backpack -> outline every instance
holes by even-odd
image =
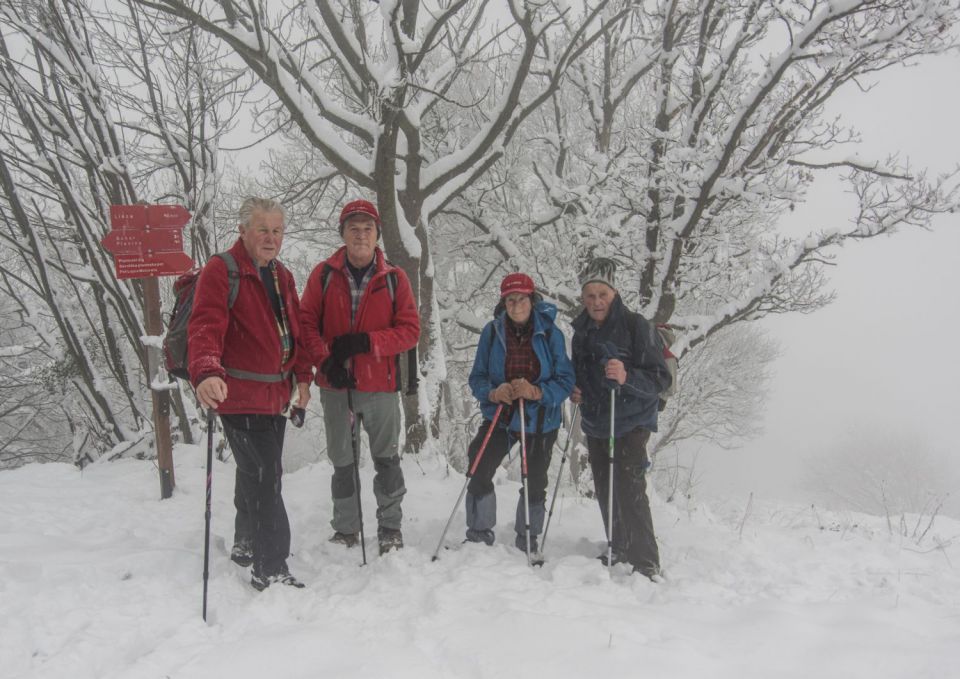
[[[670,348],[676,339],[675,331],[667,324],[660,323],[655,326],[663,347],[663,357],[672,379],[671,386],[659,394],[659,410],[662,411],[666,406],[667,400],[677,392],[677,381],[679,362],[678,358],[671,352]]]
[[[658,411],[662,412],[666,407],[668,399],[676,393],[678,388],[677,381],[679,362],[678,357],[671,352],[670,348],[676,339],[675,331],[666,323],[656,323],[655,328],[663,348],[663,357],[667,368],[672,378],[670,387],[659,393]],[[636,318],[639,314],[626,309],[632,345],[636,346]]]
[[[416,346],[396,356],[397,391],[401,390],[405,372],[407,386],[405,395],[414,395],[418,392],[419,378],[419,368],[417,360],[417,350]],[[386,284],[392,304],[392,312],[396,314],[396,289],[398,282],[396,271],[388,271],[386,275]],[[334,268],[329,263],[325,263],[321,274],[322,278],[321,297],[325,295]]]
[[[202,269],[195,269],[178,277],[173,286],[175,302],[162,344],[165,367],[170,376],[189,381],[188,362],[188,323],[191,315],[196,284]],[[228,309],[232,308],[239,293],[240,272],[235,259],[228,251],[212,255],[222,259],[227,267],[229,284]]]

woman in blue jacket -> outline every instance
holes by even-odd
[[[520,401],[524,406],[529,496],[531,551],[538,552],[537,536],[541,533],[544,521],[548,466],[561,422],[561,405],[570,396],[575,380],[573,368],[567,355],[563,333],[554,325],[556,306],[542,301],[530,277],[520,272],[505,276],[501,284],[501,299],[494,313],[494,320],[488,323],[481,334],[469,382],[472,393],[478,399],[484,419],[468,450],[469,462],[472,466],[499,406],[503,406],[495,431],[491,435],[475,472],[469,483],[466,501],[467,540],[492,545],[495,539],[496,501],[492,479],[503,458],[520,438]],[[516,546],[526,552],[524,497],[522,487],[516,510]]]

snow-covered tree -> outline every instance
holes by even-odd
[[[735,324],[708,337],[704,343],[686,355],[675,393],[667,402],[667,408],[661,413],[659,430],[650,447],[651,459],[666,447],[694,439],[714,441],[724,448],[744,443],[758,434],[771,366],[779,352],[776,343],[753,324]]]
[[[698,379],[687,373],[687,365],[723,365],[723,353],[694,360],[687,351],[727,352],[730,342],[706,343],[714,334],[769,314],[813,311],[832,300],[824,273],[840,245],[889,234],[904,226],[926,227],[934,216],[955,208],[957,196],[954,174],[932,178],[894,159],[857,156],[855,122],[826,116],[825,111],[838,92],[868,87],[880,72],[948,51],[956,45],[957,4],[938,0],[821,0],[773,3],[760,0],[651,0],[628,4],[629,19],[611,25],[581,56],[549,103],[534,113],[519,142],[462,197],[446,206],[446,215],[456,222],[448,230],[465,256],[448,264],[459,279],[446,305],[450,326],[475,331],[478,318],[471,300],[501,274],[518,268],[533,273],[569,315],[578,310],[576,273],[591,255],[611,256],[621,263],[620,286],[628,301],[657,323],[670,323],[680,335],[672,351],[680,355],[684,392],[714,393],[715,376],[703,371]],[[858,203],[856,211],[797,235],[780,226],[817,178],[845,182]],[[731,418],[726,398],[685,412],[696,417],[698,436],[722,441],[750,434],[750,418]],[[746,348],[760,365],[773,355],[753,340]],[[736,409],[743,413],[760,393],[748,388]],[[675,410],[666,412],[660,428],[676,431]],[[474,275],[464,277],[463,261]]]
[[[196,215],[189,243],[201,261],[217,247],[217,192],[225,190],[221,147],[242,102],[260,137],[281,140],[258,177],[245,180],[284,200],[292,215],[286,257],[303,273],[337,242],[334,228],[316,229],[357,192],[376,199],[384,218],[384,249],[411,276],[423,320],[420,393],[406,402],[407,450],[420,448],[446,416],[459,437],[475,409],[464,385],[479,330],[496,300],[496,282],[508,271],[522,269],[534,275],[568,321],[578,309],[576,273],[589,255],[611,255],[621,263],[620,287],[629,304],[678,330],[682,390],[661,420],[661,445],[695,436],[729,442],[750,435],[771,348],[744,323],[775,313],[812,311],[831,301],[824,272],[838,246],[916,226],[956,205],[952,176],[929,178],[894,159],[858,157],[853,123],[824,114],[838,92],[869,86],[879,72],[955,48],[956,3],[949,0],[642,0],[596,0],[573,10],[561,1],[292,0],[282,6],[232,0],[130,0],[97,14],[82,0],[0,4],[0,225],[15,257],[3,260],[3,291],[28,301],[25,319],[83,407],[84,421],[110,448],[149,430],[142,379],[140,285],[115,282],[100,244],[109,203],[167,199],[185,204]],[[798,234],[780,227],[817,177],[840,177],[858,200],[856,212]],[[734,345],[745,362],[728,360]]]
[[[419,346],[422,372],[431,378],[422,382],[417,401],[406,401],[407,451],[420,448],[431,430],[437,432],[437,404],[446,370],[437,311],[441,293],[436,284],[436,259],[432,256],[431,221],[441,210],[499,161],[525,121],[556,91],[569,65],[603,33],[598,17],[604,11],[612,23],[627,13],[626,7],[611,13],[608,0],[591,1],[576,17],[560,3],[462,0],[422,3],[415,1],[304,0],[286,3],[281,11],[261,3],[232,1],[138,0],[142,5],[166,10],[228,43],[273,93],[273,100],[257,112],[262,124],[276,130],[293,127],[321,158],[311,154],[308,174],[295,178],[292,192],[304,200],[317,202],[332,182],[375,197],[384,222],[383,239],[387,255],[409,274],[419,305],[423,331]]]
[[[0,4],[0,238],[11,255],[0,264],[2,290],[20,303],[22,330],[32,333],[30,346],[51,365],[33,375],[59,376],[77,461],[93,458],[104,452],[143,454],[150,444],[152,430],[143,347],[143,287],[139,281],[117,281],[111,259],[99,243],[109,228],[109,206],[147,199],[182,202],[195,212],[193,250],[201,256],[211,250],[204,217],[215,194],[216,144],[223,121],[213,113],[227,110],[230,73],[208,68],[217,55],[204,52],[200,32],[168,34],[169,20],[142,16],[134,5],[128,5],[129,17],[99,16],[78,0]],[[181,93],[181,100],[160,93],[172,91]]]
[[[20,466],[29,462],[67,460],[72,458],[69,431],[63,409],[63,396],[59,388],[59,380],[53,379],[54,357],[45,352],[44,344],[25,320],[31,313],[20,297],[3,295],[0,299],[0,469]]]

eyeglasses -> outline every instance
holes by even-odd
[[[512,306],[516,306],[521,304],[524,302],[529,302],[531,298],[527,295],[508,295],[505,299],[505,304]]]

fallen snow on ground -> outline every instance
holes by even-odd
[[[368,566],[360,567],[361,551],[330,544],[329,466],[323,461],[284,476],[284,495],[293,530],[292,572],[308,584],[303,591],[276,585],[259,594],[248,585],[249,572],[231,563],[233,466],[215,462],[208,624],[201,620],[205,455],[195,447],[179,447],[175,497],[160,502],[156,468],[149,462],[130,460],[92,466],[82,473],[67,465],[35,465],[0,473],[0,674],[6,677],[111,678],[411,677],[416,679],[493,677],[796,678],[948,678],[960,673],[960,523],[940,516],[921,543],[889,532],[887,519],[733,500],[681,508],[654,500],[654,514],[667,582],[655,584],[616,568],[611,575],[594,557],[606,547],[595,502],[563,496],[556,506],[543,568],[531,568],[513,545],[512,518],[518,484],[497,476],[501,520],[496,546],[459,545],[463,528],[462,510],[455,520],[438,562],[430,559],[464,479],[433,460],[406,461],[405,550],[378,558],[369,465],[363,470]]]

